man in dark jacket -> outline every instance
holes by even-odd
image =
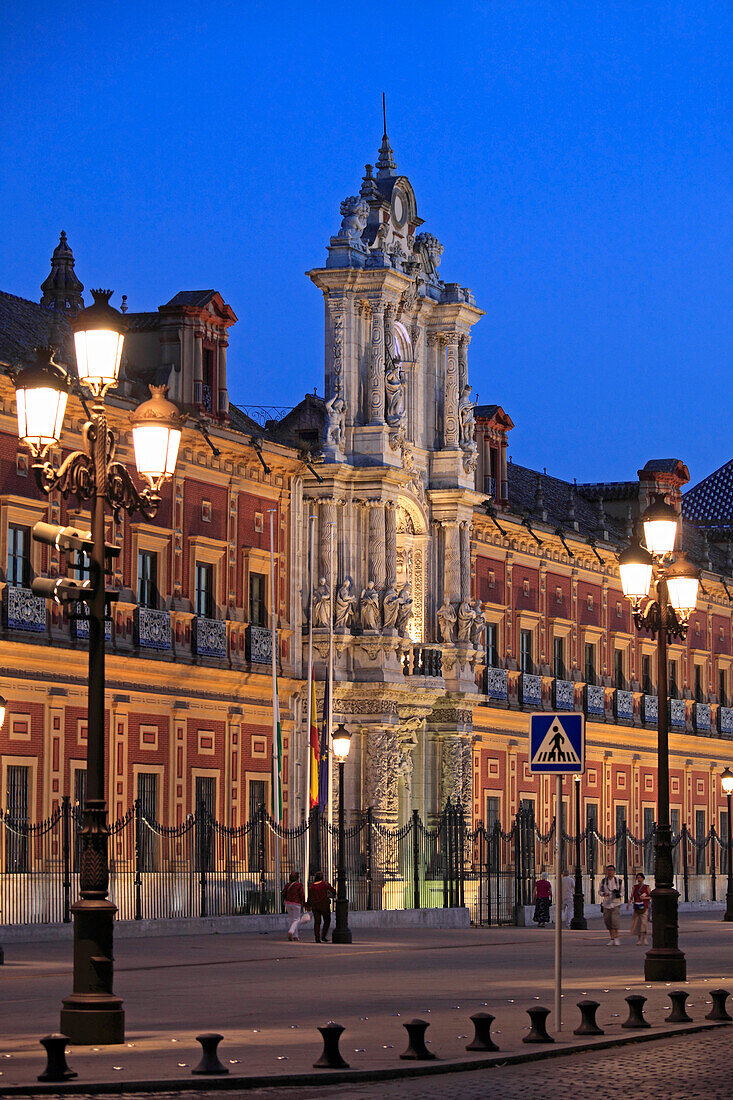
[[[314,933],[316,942],[328,942],[326,938],[330,926],[331,916],[330,899],[336,896],[336,892],[320,871],[315,873],[314,879],[309,888],[308,899],[308,907],[312,910],[314,922]]]

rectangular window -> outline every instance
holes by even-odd
[[[214,831],[211,824],[215,817],[216,811],[216,780],[212,777],[196,776],[195,793],[196,833],[195,841],[196,845],[196,866],[199,871],[213,869],[215,851],[214,846]]]
[[[498,625],[494,623],[487,623],[485,628],[486,632],[486,657],[488,666],[492,668],[499,668],[498,639]]]
[[[705,841],[706,833],[705,810],[695,810],[695,873],[699,875],[705,874],[706,860],[706,850]]]
[[[495,826],[499,821],[500,801],[498,796],[486,796],[486,813],[485,826],[487,835],[491,836]]]
[[[248,822],[253,822],[261,807],[266,804],[267,792],[266,782],[262,780],[249,780],[248,789]],[[248,856],[250,873],[258,869],[258,842],[257,837],[258,829],[253,827],[249,832]],[[313,861],[310,866],[314,866]],[[316,863],[318,858],[316,854]]]
[[[615,649],[614,654],[614,667],[615,687],[619,689],[624,689],[626,685],[624,670],[624,654],[622,649]]]
[[[555,637],[553,643],[554,674],[555,678],[562,680],[566,679],[565,671],[564,650],[564,638],[560,637]]]
[[[695,701],[699,703],[704,701],[703,698],[702,671],[702,666],[697,663],[694,667],[694,695]]]
[[[151,872],[157,870],[157,834],[148,826],[147,822],[158,824],[157,773],[139,772],[137,778],[137,795],[140,813],[142,819],[140,831],[140,864],[142,872]]]
[[[651,656],[645,653],[642,657],[642,689],[645,694],[653,694],[653,684],[651,672]]]
[[[26,588],[30,587],[31,580],[30,557],[30,527],[8,524],[8,550],[6,580],[9,585]]]
[[[592,643],[585,643],[585,683],[592,685],[596,684],[595,659],[595,645]]]
[[[251,572],[249,576],[249,615],[250,623],[257,626],[267,626],[266,590],[267,579],[265,574]]]
[[[587,831],[586,846],[586,854],[588,873],[592,878],[598,870],[598,839],[597,835],[598,823],[598,807],[596,803],[588,802],[585,805],[585,823]]]
[[[618,804],[615,808],[616,853],[615,858],[617,872],[621,877],[626,873],[627,867],[626,818],[627,811],[625,806]]]
[[[668,693],[670,698],[678,698],[677,664],[677,660],[668,660]]]
[[[157,609],[158,605],[157,571],[157,553],[141,549],[138,554],[138,603],[140,607],[151,609]]]
[[[535,800],[531,798],[522,798],[520,801],[520,807],[525,813],[527,817],[532,823],[532,827],[534,827],[535,815]]]
[[[195,573],[195,611],[197,616],[212,619],[213,615],[213,596],[214,566],[209,563],[196,562]]]
[[[202,405],[205,411],[211,413],[214,411],[213,402],[214,378],[214,360],[215,352],[213,348],[209,348],[203,347],[202,352]]]
[[[520,671],[523,673],[532,673],[533,669],[532,658],[532,634],[530,630],[520,630]]]
[[[718,701],[721,706],[727,706],[727,696],[726,669],[720,668],[718,674]]]
[[[654,869],[654,807],[644,807],[643,812],[644,861],[644,870],[646,874],[652,874]]]
[[[28,825],[30,770],[29,766],[15,765],[8,765],[6,777],[5,807],[12,826],[4,828],[5,838],[5,873],[24,873],[29,870],[28,861],[29,854],[28,835],[24,827]]]

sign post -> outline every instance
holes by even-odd
[[[585,729],[584,724],[584,715],[572,712],[558,714],[539,712],[530,715],[530,744],[529,749],[530,771],[536,774],[556,774],[555,839],[555,1024],[557,1031],[562,1031],[562,840],[563,817],[562,810],[563,778],[564,774],[576,774],[584,772]]]

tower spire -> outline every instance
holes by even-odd
[[[386,120],[386,97],[383,91],[383,136],[378,158],[376,162],[377,172],[377,179],[382,179],[392,177],[396,175],[396,165],[393,152],[387,135]]]
[[[41,286],[42,294],[41,305],[69,315],[75,315],[83,305],[82,292],[84,288],[74,271],[74,256],[68,244],[65,231],[61,231],[59,243],[54,250],[51,260],[51,271]]]

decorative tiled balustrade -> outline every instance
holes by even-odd
[[[541,677],[533,674],[522,673],[519,677],[519,683],[518,687],[519,695],[519,701],[522,705],[540,707],[542,702],[541,685]]]
[[[622,689],[616,689],[614,693],[614,713],[616,718],[625,721],[633,721],[633,693]]]
[[[604,691],[603,687],[594,685],[586,684],[584,693],[585,711],[586,715],[590,715],[602,717],[605,715],[605,706]]]
[[[553,705],[556,710],[574,710],[574,686],[573,682],[559,679],[555,679],[553,685]]]
[[[199,656],[211,658],[227,658],[227,635],[226,622],[222,620],[216,620],[203,617],[196,617],[193,622],[192,640],[194,652]]]
[[[656,725],[658,720],[658,699],[656,695],[645,694],[643,697],[643,715],[645,724],[650,725]]]
[[[686,713],[685,701],[678,699],[671,699],[669,709],[669,722],[670,726],[678,728],[684,728]]]
[[[3,610],[4,623],[7,629],[34,632],[45,632],[47,623],[46,601],[44,597],[35,596],[30,589],[8,585],[4,589]]]
[[[699,732],[706,732],[711,730],[711,714],[710,705],[705,703],[695,703],[693,707],[693,715],[694,729]]]
[[[247,660],[252,663],[263,664],[272,663],[272,634],[268,628],[254,625],[249,625],[246,630],[245,642]]]
[[[171,621],[169,612],[139,607],[135,612],[134,622],[135,628],[135,644],[140,648],[159,650],[171,650]]]
[[[721,733],[733,736],[733,708],[720,706],[718,709],[718,728]]]
[[[72,637],[78,640],[85,640],[89,638],[89,618],[78,613],[75,617],[70,618],[70,632]],[[112,623],[108,619],[105,623],[105,640],[110,643],[112,639]]]
[[[485,694],[490,698],[497,701],[507,701],[508,697],[508,676],[506,670],[487,667],[485,671]]]

